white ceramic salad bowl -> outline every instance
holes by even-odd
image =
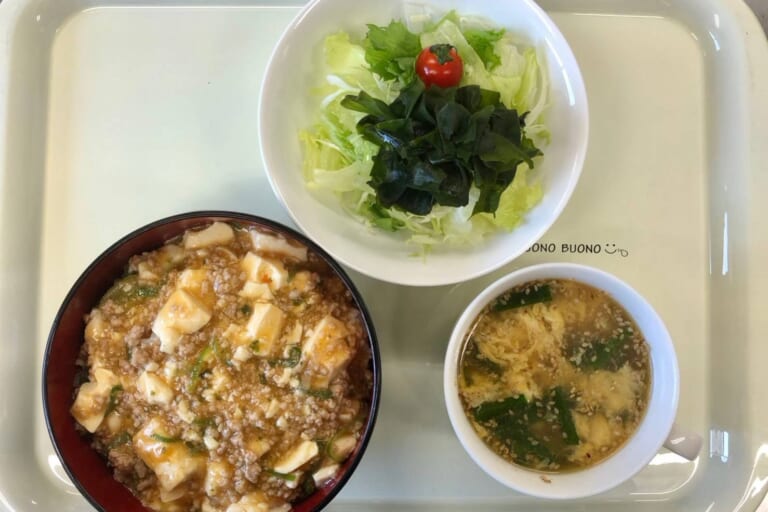
[[[275,193],[299,228],[341,262],[362,273],[381,280],[405,285],[424,286],[451,284],[483,275],[513,260],[538,240],[555,221],[567,203],[579,178],[587,148],[589,122],[586,92],[576,59],[563,36],[547,15],[531,0],[500,2],[493,0],[443,0],[430,4],[405,4],[400,0],[314,0],[304,8],[284,32],[269,61],[260,94],[259,135],[265,169]],[[551,136],[535,166],[535,179],[541,181],[543,196],[515,229],[491,233],[478,243],[461,245],[437,244],[424,251],[422,246],[407,242],[408,235],[384,231],[365,224],[352,216],[337,203],[308,190],[303,174],[304,156],[298,134],[318,121],[319,101],[316,91],[327,80],[322,71],[324,38],[341,30],[355,37],[365,37],[367,24],[385,25],[414,11],[414,6],[425,11],[433,10],[436,18],[452,10],[461,15],[482,17],[511,34],[522,44],[536,49],[540,65],[549,82],[549,94],[544,123]]]

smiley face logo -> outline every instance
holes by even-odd
[[[619,247],[614,243],[604,243],[604,253],[611,255],[617,254],[624,258],[628,257],[629,251],[625,249]]]

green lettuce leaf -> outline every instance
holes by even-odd
[[[365,58],[371,70],[385,80],[398,80],[403,83],[411,82],[415,74],[414,67],[416,58],[422,49],[418,36],[410,32],[402,22],[392,21],[388,26],[384,27],[369,24],[367,36],[364,41]]]

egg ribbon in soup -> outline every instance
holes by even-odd
[[[584,468],[603,460],[617,450],[636,430],[647,406],[650,383],[649,350],[640,330],[627,312],[607,293],[568,278],[535,281],[514,287],[489,304],[476,319],[465,341],[458,377],[460,397],[466,414],[476,432],[492,450],[510,462],[541,471],[564,471]]]

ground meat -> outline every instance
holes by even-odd
[[[110,450],[108,456],[110,461],[116,472],[121,472],[126,473],[133,472],[136,464],[139,460],[135,454],[129,448],[128,450],[122,447]]]

